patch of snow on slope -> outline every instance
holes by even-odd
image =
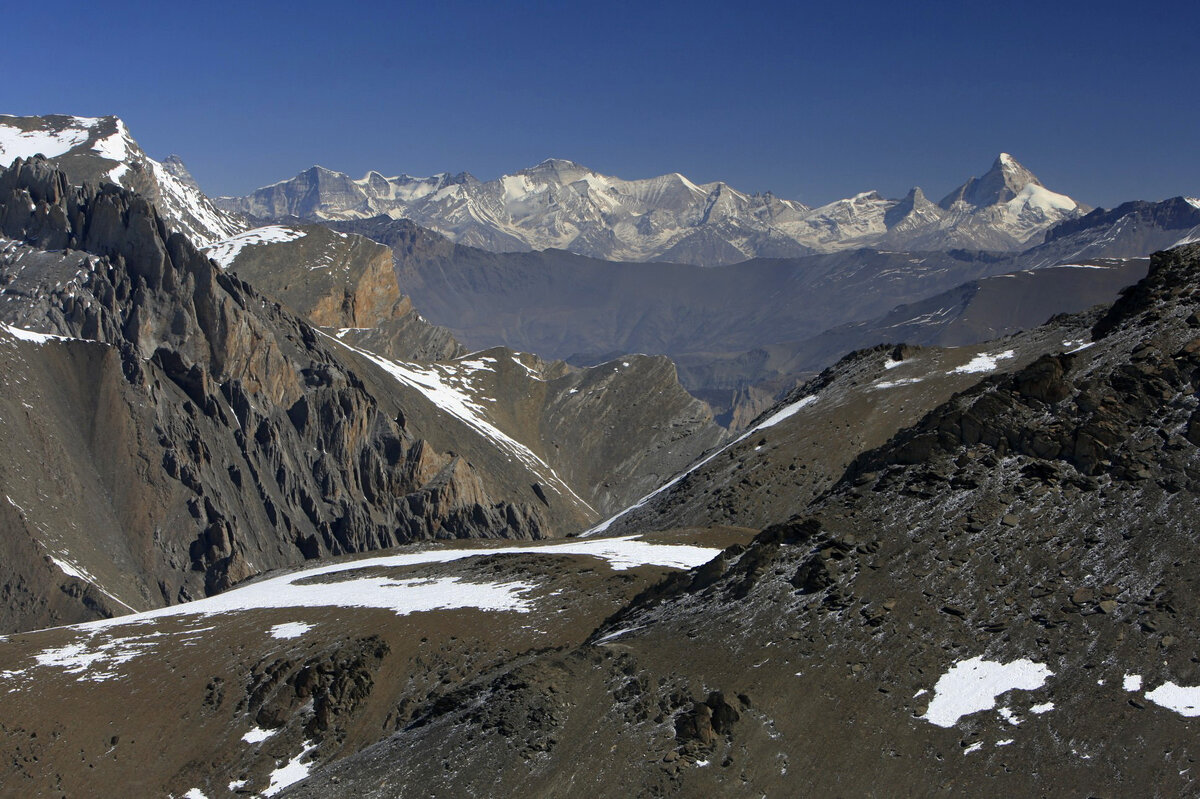
[[[59,668],[68,674],[82,675],[77,679],[95,682],[105,682],[119,677],[114,668],[141,655],[153,646],[153,642],[142,639],[156,636],[152,635],[143,637],[110,639],[94,646],[91,641],[73,643],[60,647],[43,650],[35,656],[36,665]]]
[[[73,339],[66,337],[50,334],[46,334],[15,327],[2,322],[0,322],[0,329],[7,333],[20,340],[40,344],[44,344],[53,340],[65,341]]]
[[[1045,665],[1025,659],[1019,659],[1006,664],[977,657],[955,663],[934,685],[934,696],[922,718],[937,726],[948,728],[954,726],[962,716],[994,708],[997,697],[1011,690],[1035,690],[1043,686],[1052,673]]]
[[[1187,687],[1178,685],[1173,682],[1167,682],[1152,691],[1145,693],[1146,698],[1163,707],[1187,717],[1193,717],[1200,716],[1200,687]]]
[[[976,356],[966,364],[952,369],[948,374],[983,373],[994,371],[998,366],[999,361],[1013,358],[1015,354],[1012,349],[997,353],[983,353]]]
[[[881,381],[874,384],[871,388],[878,389],[888,389],[900,386],[918,383],[922,382],[922,378],[918,377],[910,377],[908,378],[902,378],[891,381]]]
[[[267,797],[273,796],[289,786],[304,779],[309,775],[312,764],[302,762],[319,745],[310,741],[305,741],[302,745],[302,750],[288,762],[272,771],[270,775],[270,784],[261,794]]]
[[[69,128],[58,132],[45,130],[23,131],[16,127],[0,124],[0,165],[7,167],[17,158],[27,159],[36,154],[41,154],[51,158],[61,155],[86,142],[89,137],[88,129]]]
[[[406,579],[346,574],[339,580],[317,579],[345,573],[395,568],[508,554],[581,555],[605,559],[615,571],[647,565],[686,569],[709,561],[721,550],[696,546],[659,544],[640,540],[638,535],[589,541],[573,540],[555,544],[466,549],[433,549],[326,565],[249,583],[211,597],[131,615],[78,624],[73,628],[88,631],[172,616],[207,615],[265,608],[334,607],[384,608],[400,615],[423,611],[468,608],[496,611],[526,611],[529,605],[522,595],[534,587],[524,582],[470,583],[456,578]]]
[[[256,726],[244,734],[241,740],[247,743],[259,743],[271,737],[276,734],[279,730],[268,730]]]
[[[280,639],[291,639],[299,637],[311,630],[314,625],[302,622],[288,622],[273,626],[268,632],[273,638]]]
[[[1143,682],[1141,675],[1131,674],[1125,674],[1123,678],[1123,689],[1130,692],[1135,692],[1141,690]]]
[[[224,270],[230,267],[244,248],[263,244],[280,243],[297,240],[307,235],[304,231],[279,225],[269,225],[244,232],[216,243],[204,249],[204,253]]]

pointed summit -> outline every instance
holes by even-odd
[[[972,178],[942,199],[939,205],[944,209],[949,209],[957,203],[962,202],[977,209],[1010,201],[1015,197],[1028,185],[1042,186],[1036,176],[1008,153],[1003,152],[998,155],[989,171],[979,178]]]
[[[167,172],[174,176],[183,184],[194,191],[199,192],[201,191],[199,186],[179,155],[171,154],[162,161],[162,165]]]
[[[904,198],[886,212],[884,220],[885,227],[890,230],[915,213],[922,218],[937,216],[933,202],[928,200],[920,187],[913,187]]]

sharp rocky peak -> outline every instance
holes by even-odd
[[[944,198],[938,205],[947,210],[959,202],[978,208],[1004,203],[1012,199],[1026,186],[1030,184],[1041,186],[1040,179],[1008,153],[1003,152],[998,155],[991,168],[983,176],[971,178]]]

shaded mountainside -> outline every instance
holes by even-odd
[[[240,280],[220,272],[179,233],[170,231],[149,202],[114,185],[74,187],[47,162],[34,158],[0,173],[0,234],[8,238],[0,267],[5,346],[13,353],[4,362],[7,410],[0,425],[5,444],[6,546],[25,555],[2,562],[6,628],[24,629],[108,615],[124,604],[145,608],[214,593],[255,573],[323,555],[381,548],[416,539],[465,536],[541,537],[576,530],[595,513],[546,469],[518,459],[476,429],[436,409],[420,392],[405,392],[394,376],[324,337]],[[71,601],[43,589],[56,583]],[[80,341],[34,335],[30,329]]]
[[[1087,211],[1073,200],[1044,188],[1033,173],[1003,153],[984,175],[967,181],[938,204],[928,201],[918,187],[898,201],[869,191],[814,209],[769,194],[744,194],[721,182],[697,185],[678,173],[633,182],[603,175],[581,165],[556,158],[485,183],[466,173],[419,178],[404,175],[388,178],[374,171],[359,179],[317,166],[240,198],[218,198],[223,208],[258,218],[275,219],[292,216],[315,220],[363,219],[378,216],[409,219],[458,243],[494,252],[562,250],[609,261],[654,261],[712,266],[732,264],[752,258],[782,258],[871,247],[917,250],[952,249],[1016,251],[1036,242],[1047,228]]]
[[[867,250],[784,260],[762,259],[714,269],[674,264],[626,264],[602,262],[559,251],[535,253],[492,253],[457,245],[403,220],[377,219],[330,223],[337,230],[360,233],[393,248],[400,287],[432,322],[448,326],[469,346],[490,346],[498,343],[550,357],[587,359],[624,352],[661,353],[671,357],[690,352],[729,352],[814,335],[841,323],[880,316],[900,302],[924,298],[972,279],[1012,269],[1007,257],[984,253],[886,253]]]
[[[1024,261],[1030,269],[1051,264],[1099,258],[1133,258],[1146,256],[1153,252],[1174,246],[1192,229],[1200,225],[1200,199],[1176,197],[1159,202],[1136,201],[1125,203],[1111,210],[1096,209],[1079,218],[1063,221],[1046,232],[1044,243],[1024,253]]]
[[[1085,795],[1176,796],[1196,793],[1194,711],[1200,675],[1189,643],[1200,633],[1194,554],[1200,467],[1197,396],[1200,385],[1200,246],[1155,255],[1148,275],[1091,325],[1092,344],[1067,354],[1055,348],[957,393],[879,447],[862,453],[833,486],[810,502],[798,491],[792,518],[765,529],[749,546],[735,545],[711,562],[648,590],[598,628],[586,645],[513,665],[506,678],[484,677],[449,701],[428,705],[410,725],[380,744],[323,770],[283,795],[317,797],[334,789],[368,797],[469,794],[713,795],[785,794],[894,795]]]
[[[679,386],[674,365],[664,356],[627,355],[583,369],[498,347],[467,354],[446,329],[429,324],[398,291],[389,248],[354,234],[337,233],[320,226],[276,225],[254,229],[206,251],[226,267],[304,316],[361,358],[382,366],[409,389],[427,395],[438,407],[509,440],[519,456],[537,459],[603,516],[619,510],[684,467],[705,450],[725,439],[725,432],[713,422],[711,412]]]
[[[1058,314],[1080,312],[1095,305],[1113,302],[1119,291],[1145,275],[1149,259],[1117,259],[1009,272],[964,283],[948,291],[911,303],[900,305],[877,319],[837,326],[807,340],[767,345],[745,353],[704,356],[694,355],[680,357],[680,369],[686,380],[716,388],[737,386],[739,381],[761,381],[768,385],[821,370],[834,358],[883,342],[896,341],[925,346],[968,346],[1033,328]]]

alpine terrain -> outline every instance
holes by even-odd
[[[868,192],[818,208],[674,175],[628,182],[558,159],[487,182],[461,175],[355,179],[317,167],[245,197],[209,200],[177,155],[154,161],[118,117],[0,117],[0,758],[0,796],[336,797],[1185,796],[1199,794],[1200,590],[1195,566],[1200,512],[1200,201],[1183,197],[1091,209],[1049,189],[1007,153],[935,204],[917,188],[898,201]]]

